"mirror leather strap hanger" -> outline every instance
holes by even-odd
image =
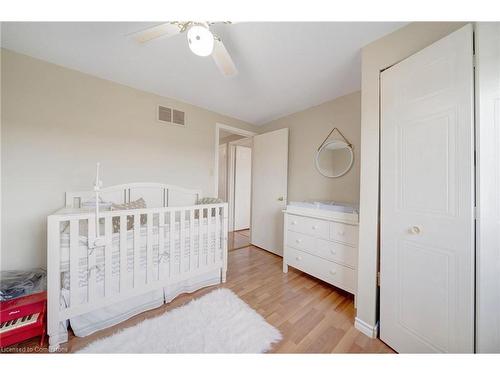
[[[352,145],[342,133],[337,127],[334,127],[329,133],[318,148],[318,152],[328,139],[333,133],[336,130],[340,135],[348,146],[352,149]]]

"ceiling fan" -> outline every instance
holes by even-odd
[[[217,22],[197,22],[189,21],[183,22],[173,21],[158,25],[136,33],[131,35],[137,42],[142,44],[161,37],[171,37],[183,33],[187,31],[188,46],[193,53],[199,56],[207,56],[211,55],[222,74],[228,77],[236,75],[238,72],[232,59],[220,38],[210,31],[210,26]],[[222,23],[230,24],[230,22],[224,22]]]

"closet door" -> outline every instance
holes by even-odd
[[[472,26],[468,25],[381,73],[381,258],[380,313],[380,338],[398,352],[412,353],[421,352],[474,352],[474,172],[473,73]]]

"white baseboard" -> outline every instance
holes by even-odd
[[[368,324],[360,319],[356,317],[354,327],[364,334],[371,338],[376,338],[378,335],[378,321],[375,326],[372,326]]]

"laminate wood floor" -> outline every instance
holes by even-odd
[[[228,250],[231,251],[245,247],[250,246],[249,237],[249,230],[247,229],[248,230],[243,230],[239,231],[229,232],[228,237]]]
[[[352,295],[290,267],[287,274],[282,273],[282,258],[254,246],[250,246],[229,252],[228,283],[203,289],[191,294],[183,294],[170,303],[136,316],[124,322],[84,338],[76,337],[70,333],[69,342],[61,346],[63,352],[74,352],[85,346],[94,340],[110,335],[126,327],[132,326],[145,319],[153,317],[180,306],[217,288],[224,287],[233,291],[267,320],[271,324],[278,328],[283,333],[283,340],[272,347],[271,353],[395,353],[379,339],[371,339],[356,330],[353,325],[355,310]],[[21,352],[36,347],[38,339],[27,341],[16,346]]]

